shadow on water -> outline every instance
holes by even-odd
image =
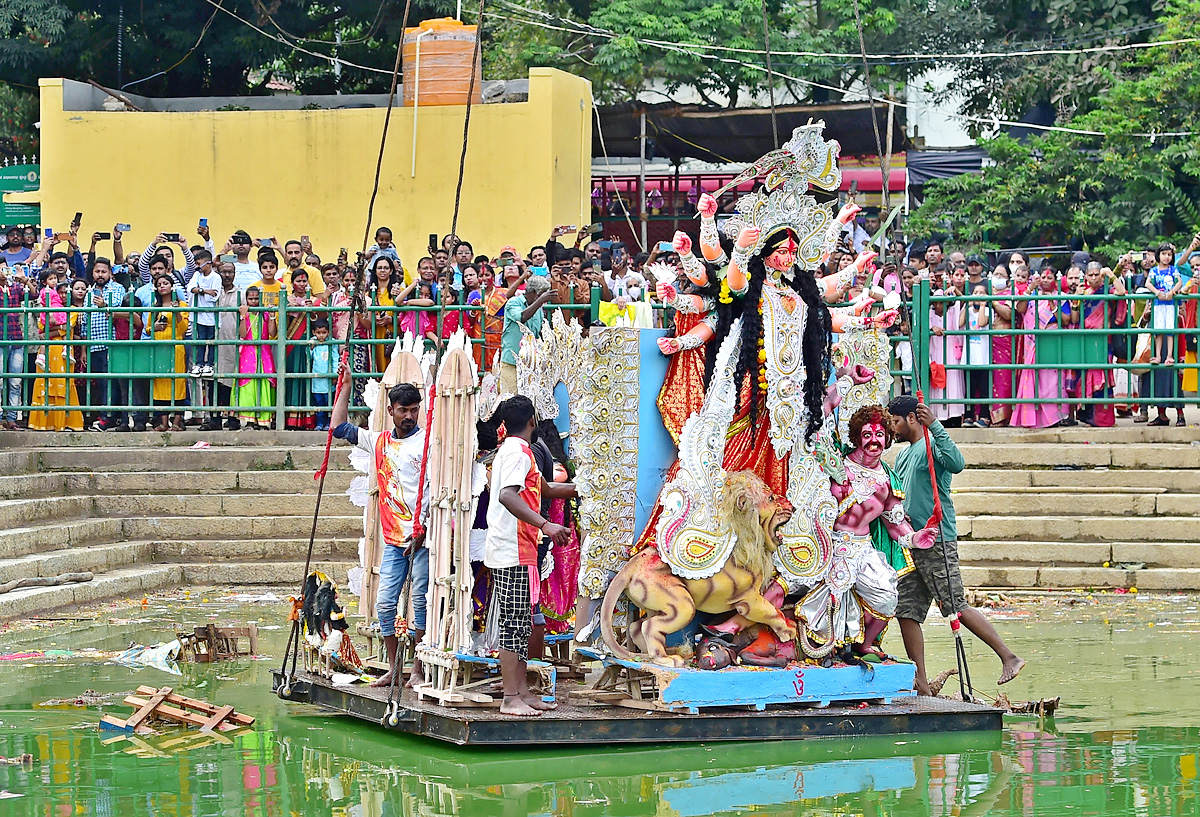
[[[0,815],[185,815],[276,815],[421,816],[688,817],[695,815],[878,815],[886,817],[1117,815],[1164,817],[1200,814],[1200,729],[1195,728],[1194,646],[1164,632],[1165,613],[1155,610],[1155,660],[1129,660],[1147,651],[1143,617],[1066,621],[1039,612],[1008,626],[1004,636],[1039,661],[1038,694],[1063,694],[1070,707],[1055,725],[1012,719],[1003,734],[950,734],[834,741],[529,749],[463,749],[404,735],[278,700],[268,692],[269,670],[279,658],[181,666],[181,676],[115,665],[96,654],[63,653],[0,663],[0,756],[34,755],[33,768],[0,765],[0,788],[23,796],[0,802]],[[139,747],[95,728],[101,712],[128,713],[119,700],[139,684],[170,685],[185,694],[228,705],[259,718],[255,726],[226,745],[178,743],[181,732],[164,729]],[[133,640],[152,641],[174,620],[197,620],[198,610],[175,607],[145,613],[145,620],[84,624],[6,640],[3,653],[61,648],[117,651]],[[80,708],[69,700],[86,689],[110,699]],[[285,633],[271,630],[262,649],[279,654]],[[260,607],[221,618],[250,621],[264,612]],[[930,651],[938,656],[948,645],[934,633]]]

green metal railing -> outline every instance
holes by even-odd
[[[931,360],[939,350],[948,388],[926,388],[926,403],[954,407],[981,407],[995,416],[1017,406],[1062,405],[1067,417],[1074,407],[1121,404],[1181,407],[1198,399],[1181,391],[1182,373],[1197,370],[1197,362],[1185,362],[1185,352],[1195,347],[1197,328],[1182,328],[1182,316],[1198,297],[1194,291],[1175,296],[1176,328],[1153,329],[1152,311],[1157,295],[1130,291],[1126,295],[1042,293],[966,296],[932,294],[929,281],[920,281],[914,289],[912,303],[914,364],[919,383],[930,384]],[[957,315],[977,302],[986,306],[994,320],[996,304],[1008,308],[1012,328],[974,329],[957,325]],[[1141,337],[1172,339],[1174,361],[1167,365],[1165,345],[1157,363],[1131,363]],[[970,363],[969,352],[970,337],[988,338],[987,363]],[[1103,310],[1103,321],[1095,327],[1085,326],[1086,308]],[[997,362],[997,340],[1005,340],[1011,347],[1010,362]],[[933,313],[939,306],[948,325],[936,330]],[[1119,398],[1114,389],[1118,374],[1130,388]],[[956,375],[962,378],[963,397],[949,383]],[[1096,389],[1086,386],[1088,373],[1103,373],[1092,377]],[[1028,310],[1037,310],[1035,319],[1025,322]],[[1052,310],[1057,318],[1052,324],[1045,319]],[[972,377],[980,393],[971,395]]]
[[[46,422],[57,427],[87,428],[88,418],[74,418],[73,411],[92,416],[118,415],[120,426],[130,414],[136,423],[183,413],[244,416],[283,430],[290,415],[329,412],[331,407],[313,402],[312,383],[328,379],[330,403],[344,344],[333,336],[334,325],[349,319],[350,307],[324,304],[296,306],[281,297],[278,305],[249,308],[249,314],[275,317],[275,332],[257,343],[237,338],[198,339],[196,318],[202,311],[213,315],[217,327],[232,314],[240,336],[240,295],[236,306],[216,307],[131,305],[112,308],[88,306],[44,307],[28,292],[20,305],[0,308],[0,420],[14,413],[46,412]],[[408,328],[421,328],[422,315],[432,317],[432,330],[440,341],[439,315],[460,314],[459,326],[477,322],[470,344],[484,347],[484,306],[455,304],[442,306],[381,305],[373,294],[364,314],[355,319],[371,327],[367,336],[351,327],[351,379],[361,382],[381,375],[375,350],[383,348],[389,356],[396,340]],[[98,313],[128,321],[132,333],[135,314],[143,317],[143,326],[150,327],[164,315],[172,328],[182,315],[188,317],[185,337],[156,339],[151,335],[120,340],[93,340],[86,336],[91,316]],[[330,327],[328,341],[332,372],[327,374],[289,367],[288,348],[313,345],[311,322],[324,317]],[[218,365],[222,347],[233,347],[236,355],[243,346],[263,347],[271,354],[274,372],[240,372],[236,356],[232,367]],[[578,313],[591,324],[599,317],[600,289],[593,286],[587,302],[576,302],[572,290],[570,303],[548,303],[544,309]],[[237,381],[273,381],[274,401],[268,404],[238,402]],[[188,375],[203,346],[213,347],[214,377],[199,378]],[[51,314],[66,313],[65,336],[48,339],[38,325],[49,326]],[[91,346],[105,346],[108,372],[89,372]],[[153,398],[154,383],[169,380],[170,398],[157,403]],[[21,340],[6,339],[12,316],[20,323]],[[293,339],[287,327],[300,314],[305,328]],[[65,372],[50,371],[50,356],[65,357]],[[305,384],[301,401],[289,400],[298,382]],[[19,399],[10,399],[10,382],[19,382]],[[385,317],[385,332],[374,332],[377,316]],[[51,402],[51,393],[63,391],[65,403]],[[9,370],[14,348],[17,356],[19,372]],[[434,348],[439,340],[423,339],[426,350]],[[230,399],[218,400],[228,387]],[[185,390],[187,397],[178,399],[175,392]]]
[[[0,412],[80,411],[86,415],[134,415],[135,421],[178,414],[243,415],[282,430],[291,415],[309,415],[330,410],[314,401],[312,386],[317,380],[335,381],[342,348],[331,329],[348,318],[349,306],[281,304],[251,309],[251,314],[275,315],[277,328],[272,337],[251,345],[239,338],[198,339],[195,328],[198,311],[194,306],[96,308],[89,306],[47,310],[29,294],[19,306],[0,307],[0,323],[5,332],[13,316],[21,326],[22,340],[0,340]],[[931,382],[931,358],[941,357],[947,381],[961,382],[962,390],[925,386],[925,400],[932,406],[944,406],[951,415],[1002,415],[1018,406],[1058,405],[1088,412],[1090,406],[1124,404],[1182,407],[1199,399],[1182,391],[1181,374],[1199,369],[1197,362],[1184,362],[1183,352],[1196,342],[1197,328],[1158,329],[1138,323],[1155,299],[1149,294],[1074,296],[1051,294],[958,296],[932,294],[929,281],[919,281],[901,314],[908,327],[889,337],[894,349],[905,342],[911,344],[913,367],[903,366],[895,353],[890,368],[896,392]],[[38,320],[51,312],[66,312],[70,328],[100,312],[134,321],[133,313],[145,316],[151,327],[160,315],[173,322],[186,314],[190,328],[183,338],[94,341],[76,331],[49,341],[37,334]],[[385,331],[351,339],[352,378],[358,382],[380,375],[376,349],[391,350],[396,336],[431,314],[436,329],[442,306],[381,306],[374,297],[362,319],[370,328],[383,315]],[[1068,314],[1082,322],[1084,305],[1104,304],[1104,323],[1094,328],[1025,326],[1018,313],[1048,302],[1067,305]],[[974,303],[1005,306],[1014,314],[1014,328],[973,329],[955,324],[935,332],[933,314],[938,309],[953,317]],[[311,322],[319,317],[330,323],[330,374],[315,373],[294,355],[294,347],[311,345]],[[1177,347],[1173,364],[1128,364],[1141,336],[1174,338]],[[272,357],[275,373],[237,372],[237,349],[249,345],[267,347]],[[222,349],[235,348],[234,365],[217,365],[213,379],[188,376],[202,346],[212,346],[215,361]],[[592,287],[587,302],[575,302],[547,305],[545,309],[574,313],[591,325],[599,318],[600,288]],[[486,316],[481,305],[446,305],[445,314],[460,313],[460,324],[478,323],[470,343],[483,347]],[[269,401],[248,403],[237,400],[237,382],[273,380],[275,390]],[[993,346],[986,363],[972,364],[967,353],[971,337],[987,337]],[[89,372],[89,346],[106,346],[109,372]],[[34,368],[39,354],[66,356],[66,373]],[[218,325],[232,313],[240,329],[239,306],[202,309],[214,315]],[[65,390],[69,405],[47,405],[33,395]],[[1116,397],[1111,376],[1120,375],[1139,394]],[[1003,338],[1013,347],[1010,362],[999,362],[994,349]],[[168,381],[170,399],[155,403],[152,385]],[[285,328],[298,316],[304,317],[302,335],[292,340]],[[1026,388],[1045,371],[1052,393]],[[1102,372],[1104,378],[1091,377],[1095,389],[1070,388],[1089,373]],[[1186,292],[1175,299],[1180,313],[1199,296]],[[669,323],[669,310],[656,303],[654,312]],[[1114,324],[1111,316],[1124,303],[1125,319]],[[65,413],[49,419],[66,426]],[[11,357],[22,371],[8,372]],[[14,380],[19,389],[15,400],[9,392]],[[1124,375],[1131,368],[1148,374]]]

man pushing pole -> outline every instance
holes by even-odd
[[[942,513],[937,540],[933,548],[911,551],[915,569],[899,579],[896,617],[899,621],[906,652],[916,666],[915,684],[919,694],[931,695],[925,666],[922,624],[935,597],[944,618],[956,613],[962,624],[992,649],[1003,663],[998,684],[1004,684],[1017,677],[1025,663],[1007,645],[984,615],[968,605],[959,567],[955,510],[950,496],[953,474],[961,472],[965,465],[961,452],[929,408],[914,396],[905,395],[893,399],[888,407],[896,438],[910,443],[897,457],[895,470],[903,482],[905,493],[904,506],[914,528],[924,527],[935,514],[935,505],[939,504]],[[931,439],[928,453],[924,442],[927,433]],[[931,478],[931,466],[937,482]]]

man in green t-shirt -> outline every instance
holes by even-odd
[[[501,394],[512,395],[517,394],[517,372],[516,365],[522,336],[527,332],[535,337],[540,337],[543,321],[542,307],[552,298],[547,276],[532,276],[527,282],[524,291],[518,293],[507,301],[504,308],[504,319],[500,350],[499,385]]]
[[[915,685],[919,694],[931,695],[925,668],[922,625],[935,598],[943,618],[957,613],[962,624],[992,649],[1002,661],[1002,671],[997,684],[1005,684],[1017,676],[1025,664],[1007,645],[984,615],[968,605],[959,567],[955,513],[951,496],[952,475],[961,472],[965,465],[962,455],[948,433],[926,405],[909,394],[893,399],[888,407],[896,438],[910,443],[897,457],[895,470],[903,485],[905,510],[915,529],[924,528],[932,516],[934,503],[929,460],[924,441],[926,428],[931,436],[933,467],[943,514],[936,542],[932,548],[910,551],[915,569],[899,578],[897,613],[907,655],[917,665]]]

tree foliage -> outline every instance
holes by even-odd
[[[1103,135],[1052,132],[1023,144],[1006,136],[984,142],[995,164],[981,173],[926,184],[927,198],[908,224],[916,233],[948,232],[966,242],[1004,246],[1058,244],[1070,238],[1094,248],[1128,249],[1154,237],[1190,235],[1200,226],[1200,50],[1188,44],[1147,49],[1106,78],[1110,85],[1089,102],[1089,111],[1065,123],[1071,128]],[[1169,0],[1157,40],[1200,38],[1200,0]]]

